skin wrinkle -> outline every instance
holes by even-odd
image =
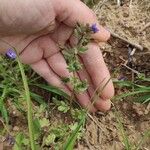
[[[47,37],[46,37],[39,41],[39,46],[43,51],[44,52],[43,57],[46,59],[53,56],[54,55],[58,53],[59,53],[59,47],[58,49],[57,45],[56,46],[54,42],[49,36]],[[48,39],[50,43],[51,41],[51,47],[47,47],[49,48],[45,47],[46,46],[46,42]],[[53,49],[57,49],[58,50],[51,50]]]
[[[24,15],[27,13],[23,12],[24,10],[25,9],[21,9],[20,5],[18,8],[18,4],[19,5],[21,1],[17,3],[17,8],[15,8],[16,4],[15,6],[16,1],[9,1],[11,2],[6,4],[8,5],[3,7],[5,7],[4,10],[5,10],[2,19],[3,17],[3,21],[4,23],[6,28],[9,29],[7,28],[12,28],[11,32],[13,32],[13,27],[14,29],[17,25],[18,27],[17,32],[19,31],[23,31],[20,29],[18,29],[22,26],[20,25],[25,23],[26,22],[21,22],[21,20],[20,15],[21,17],[23,13]],[[13,11],[14,10],[18,11],[17,12],[14,18]],[[26,9],[27,7],[27,6],[25,2],[24,5]],[[26,21],[28,23],[29,23],[27,19]],[[8,11],[9,9],[9,13],[7,13]]]
[[[69,2],[70,1],[66,0],[67,1],[63,3],[59,2],[59,0],[58,1],[57,3],[55,2],[57,1],[53,0],[52,1],[56,15],[56,19],[58,22],[62,22],[66,25],[69,25],[67,21],[67,19],[68,21],[70,17],[71,19],[73,15],[74,17],[73,13],[73,9],[67,9],[70,7],[67,6]],[[74,25],[70,25],[70,27],[74,27],[75,23]],[[59,3],[63,5],[58,5],[56,4]]]
[[[30,2],[31,4],[30,0],[23,1],[17,0],[10,1],[6,0],[4,1],[6,2],[0,2],[0,4],[2,3],[3,5],[3,13],[1,14],[2,16],[0,17],[2,20],[2,25],[3,27],[1,31],[0,29],[0,33],[5,33],[3,32],[7,31],[7,34],[15,34],[16,32],[19,34],[25,33],[28,32],[29,34],[38,32],[43,29],[43,25],[44,26],[46,27],[50,25],[53,20],[55,20],[55,14],[53,10],[53,8],[49,9],[49,7],[52,7],[50,0],[44,0],[40,2],[40,4],[35,1],[33,6],[31,10]],[[40,17],[41,22],[40,24],[39,19]],[[45,5],[46,2],[49,5]],[[32,14],[32,16],[31,16],[27,14]],[[15,11],[15,16],[14,13],[14,9]],[[15,29],[17,26],[17,32],[16,29]],[[38,24],[36,23],[37,21],[38,23]],[[49,10],[47,11],[44,10]],[[24,16],[23,18],[21,17]],[[35,25],[32,24],[34,23]],[[5,31],[4,29],[5,26]],[[17,2],[17,6],[16,4]],[[17,10],[17,14],[16,12]],[[46,17],[43,17],[44,16]],[[25,18],[27,19],[24,19]]]
[[[39,45],[40,45],[39,42],[33,43],[35,42],[31,43],[31,46],[29,43],[30,49],[27,50],[29,51],[25,51],[26,47],[20,54],[20,56],[22,63],[30,65],[34,64],[41,60],[43,58],[44,59],[43,55],[44,57],[44,52]],[[30,62],[30,60],[26,61],[28,59],[24,58],[24,54],[25,55],[24,53],[30,53],[29,52],[32,48],[32,52],[34,47],[34,50],[36,47],[36,51],[38,51],[38,53],[37,53],[38,55],[34,55],[33,53],[33,56],[36,56],[36,61],[32,59],[34,58],[32,58]],[[27,46],[28,48],[28,45]]]

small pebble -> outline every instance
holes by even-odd
[[[13,131],[19,131],[19,127],[18,126],[14,126],[13,129]]]

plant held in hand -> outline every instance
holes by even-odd
[[[67,68],[69,72],[73,74],[73,75],[68,78],[64,78],[62,79],[65,83],[69,83],[68,82],[73,86],[73,90],[71,98],[71,102],[72,102],[74,94],[74,93],[78,94],[83,92],[87,90],[88,86],[88,83],[86,79],[82,80],[78,79],[80,78],[75,75],[79,72],[78,71],[82,70],[82,63],[81,63],[79,55],[85,53],[88,49],[87,44],[92,40],[91,35],[92,34],[96,33],[100,30],[97,27],[96,23],[95,23],[90,26],[87,24],[86,26],[79,24],[77,24],[75,29],[74,31],[74,35],[75,37],[78,41],[76,45],[72,47],[68,45],[63,48],[63,52],[66,62],[68,66]]]

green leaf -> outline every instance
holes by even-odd
[[[67,62],[71,61],[72,59],[73,61],[74,55],[74,49],[70,49],[68,50],[69,49],[65,50],[62,52],[64,57]]]
[[[66,108],[64,106],[60,106],[59,105],[58,110],[64,112]]]
[[[53,98],[53,103],[57,105],[58,106],[58,110],[65,113],[70,109],[70,107],[67,102],[62,101],[58,100],[55,98]]]
[[[69,126],[72,131],[73,131],[77,128],[78,124],[78,122],[75,122],[75,123]]]
[[[59,105],[58,110],[64,113],[66,113],[70,108],[66,105],[67,106],[63,105],[65,106],[60,106]]]
[[[145,79],[141,79],[144,81],[150,82],[150,78],[143,78]]]
[[[71,114],[73,118],[73,119],[77,120],[81,120],[83,115],[83,111],[86,111],[84,110],[80,109],[82,110],[77,109],[73,109],[71,110]]]
[[[84,53],[89,49],[86,47],[82,47],[78,48],[79,53]]]
[[[8,113],[6,108],[3,104],[3,106],[1,110],[2,117],[3,117],[7,125],[9,121]]]
[[[53,97],[52,100],[55,105],[60,106],[61,105],[61,101],[56,99],[57,98]]]
[[[43,99],[43,97],[35,93],[31,92],[30,93],[30,94],[33,99],[40,104],[48,106],[47,105],[46,103]]]
[[[67,83],[70,81],[70,78],[66,77],[63,77],[61,78],[62,82]]]
[[[18,133],[15,140],[16,142],[13,148],[15,150],[22,150],[22,146],[23,148],[22,143],[22,142],[24,138],[24,137],[23,133]]]
[[[23,138],[22,143],[27,146],[30,144],[29,139],[25,138]]]
[[[67,99],[69,99],[69,98],[68,94],[67,94],[63,91],[57,87],[50,85],[37,84],[33,84],[36,86],[46,90],[47,91],[54,93]]]
[[[50,146],[50,144],[54,143],[56,136],[56,135],[52,133],[49,135],[48,136],[45,140],[45,144],[46,146]]]
[[[39,119],[37,119],[37,118],[33,120],[34,132],[35,134],[40,133],[41,129],[41,127]]]
[[[83,80],[83,81],[78,80],[74,85],[74,90],[78,93],[79,93],[83,92],[87,90],[88,86],[87,80]]]
[[[85,4],[91,8],[97,3],[100,1],[98,0],[82,0]]]
[[[49,120],[45,118],[41,119],[39,121],[41,127],[43,128],[44,127],[48,127],[50,124]]]
[[[76,140],[78,136],[78,134],[82,126],[85,124],[86,114],[83,114],[83,116],[79,123],[78,124],[76,128],[72,133],[70,137],[68,139],[65,145],[64,146],[63,150],[73,150]]]
[[[136,102],[142,103],[146,103],[150,102],[150,94],[147,94],[145,93],[141,96],[135,97],[133,100]]]
[[[135,95],[143,93],[149,93],[149,91],[147,90],[139,90],[141,91],[136,91],[130,92],[123,94],[120,95],[115,97],[115,98],[119,99],[122,98],[126,98],[124,97]]]
[[[118,86],[123,87],[132,87],[134,84],[130,81],[122,81],[116,80],[118,81],[113,80],[113,82],[117,84]]]
[[[72,60],[72,61],[68,63],[68,67],[66,68],[70,71],[68,72],[73,72],[78,71],[82,69],[82,67],[81,63],[77,60]]]

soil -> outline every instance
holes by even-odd
[[[109,69],[114,76],[114,78],[118,78],[122,76],[127,79],[134,80],[136,75],[132,73],[133,72],[122,65],[124,64],[129,66],[133,69],[141,73],[145,73],[148,78],[150,75],[150,0],[133,0],[132,4],[126,0],[122,0],[121,6],[117,6],[115,1],[105,1],[101,0],[94,9],[98,17],[101,24],[107,27],[107,29],[123,38],[135,44],[141,45],[143,48],[143,50],[136,49],[131,61],[129,55],[129,51],[135,49],[129,44],[117,38],[113,38],[106,44],[100,44],[104,55],[105,61],[108,65]],[[118,128],[118,124],[117,119],[115,113],[114,106],[106,115],[101,113],[93,116],[91,118],[86,126],[86,132],[83,141],[78,143],[78,147],[75,149],[82,150],[122,150],[124,149],[120,132]],[[118,102],[114,101],[114,104],[118,111],[120,116],[126,133],[132,146],[137,145],[146,130],[150,129],[150,104],[141,104],[132,102],[132,99],[127,98],[122,101]],[[150,138],[146,139],[141,149],[142,150],[150,150]],[[116,89],[116,93],[124,92],[122,90]],[[116,72],[114,71],[119,70]]]
[[[112,37],[107,44],[100,44],[104,57],[109,69],[113,75],[113,78],[119,78],[123,76],[127,79],[134,80],[136,75],[129,69],[123,65],[127,65],[138,72],[143,73],[148,77],[150,74],[150,9],[150,0],[133,0],[132,4],[127,0],[119,0],[122,1],[121,7],[116,5],[116,0],[101,0],[94,9],[98,17],[101,24],[107,27],[110,31],[131,42],[142,46],[143,50],[136,49],[132,57],[133,58],[129,57],[129,52],[134,50],[134,47],[127,43],[117,38]],[[126,133],[132,146],[137,145],[146,131],[150,128],[150,104],[141,104],[133,102],[131,98],[127,98],[121,101],[113,101],[114,106],[112,108],[109,112],[105,113],[97,112],[99,113],[89,116],[87,121],[86,128],[84,135],[82,140],[78,142],[75,149],[78,150],[124,150],[123,141],[120,130],[118,126],[118,123],[114,108],[116,108]],[[13,130],[17,131],[19,125],[19,129],[24,130],[24,125],[26,125],[26,121],[23,119],[17,117],[17,119],[13,118],[12,119],[14,126]],[[144,140],[141,150],[150,150],[150,137]],[[124,92],[123,89],[116,88],[116,94]],[[58,116],[57,120],[63,118],[63,116]],[[0,144],[0,150],[2,149],[3,144]],[[11,149],[9,146],[5,149]]]
[[[112,110],[106,114],[98,114],[90,119],[86,127],[86,132],[84,136],[84,140],[78,144],[78,148],[76,149],[85,150],[124,150],[123,144],[121,141],[123,140],[121,134],[119,127],[118,129],[118,124],[116,116],[114,112],[114,111],[113,107]],[[149,106],[139,104],[135,103],[129,103],[129,101],[125,101],[123,102],[119,102],[114,104],[118,107],[119,117],[121,117],[122,123],[128,138],[132,146],[137,145],[141,139],[143,135],[144,132],[149,129],[150,125],[150,121],[149,116],[150,115]],[[150,148],[150,143],[149,145],[150,138],[147,138],[144,142],[143,146],[142,146],[141,150],[149,150]]]

